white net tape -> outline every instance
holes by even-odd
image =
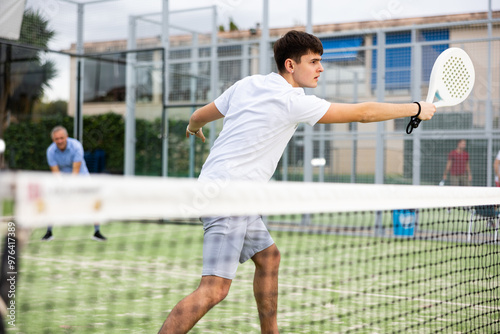
[[[451,207],[462,206],[493,205],[500,203],[500,188],[474,187],[451,187],[396,185],[283,182],[260,183],[222,181],[207,183],[201,183],[193,179],[185,179],[150,177],[99,176],[85,177],[55,176],[49,173],[8,173],[0,176],[4,196],[9,193],[8,189],[15,190],[15,216],[18,224],[32,226],[44,226],[48,224],[60,224],[69,225],[119,220],[197,218],[201,216],[224,215],[319,213],[382,210]]]

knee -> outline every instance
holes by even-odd
[[[277,247],[273,247],[275,248],[269,252],[271,253],[268,254],[269,261],[271,266],[274,267],[279,267],[279,265],[281,261],[281,254],[278,248]]]
[[[210,295],[210,299],[212,304],[215,305],[219,303],[224,300],[227,296],[229,291],[229,288],[223,287],[217,286],[219,287],[214,287],[211,291]]]
[[[281,260],[281,254],[279,250],[276,245],[274,245],[269,248],[269,251],[267,255],[270,261],[276,263],[278,266]]]
[[[281,260],[281,255],[279,250],[276,245],[273,245],[261,252],[252,258],[255,263],[257,267],[266,269],[270,270],[278,268]]]
[[[210,305],[213,306],[219,303],[227,297],[229,291],[230,285],[225,282],[220,283],[220,279],[205,279],[200,285],[198,289],[201,290],[202,294],[207,298]]]
[[[275,260],[277,262],[278,266],[281,260],[281,254],[278,248],[276,247],[274,252],[274,256]]]

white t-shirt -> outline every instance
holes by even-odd
[[[256,75],[247,77],[237,82],[214,101],[217,108],[225,117],[223,123],[223,128],[215,142],[203,167],[199,179],[203,181],[210,180],[236,180],[269,181],[273,174],[287,144],[293,135],[299,123],[306,123],[312,126],[322,118],[330,106],[329,102],[312,95],[305,95],[303,88],[294,88],[280,74],[273,73],[266,75]]]

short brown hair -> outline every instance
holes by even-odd
[[[285,61],[289,58],[300,64],[301,56],[311,53],[322,55],[323,53],[323,47],[321,41],[315,36],[308,33],[294,30],[291,30],[275,42],[273,47],[274,51],[274,58],[280,73],[285,72]]]

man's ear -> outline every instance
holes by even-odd
[[[289,58],[285,60],[285,68],[288,73],[293,73],[296,65],[294,61],[291,59]]]

